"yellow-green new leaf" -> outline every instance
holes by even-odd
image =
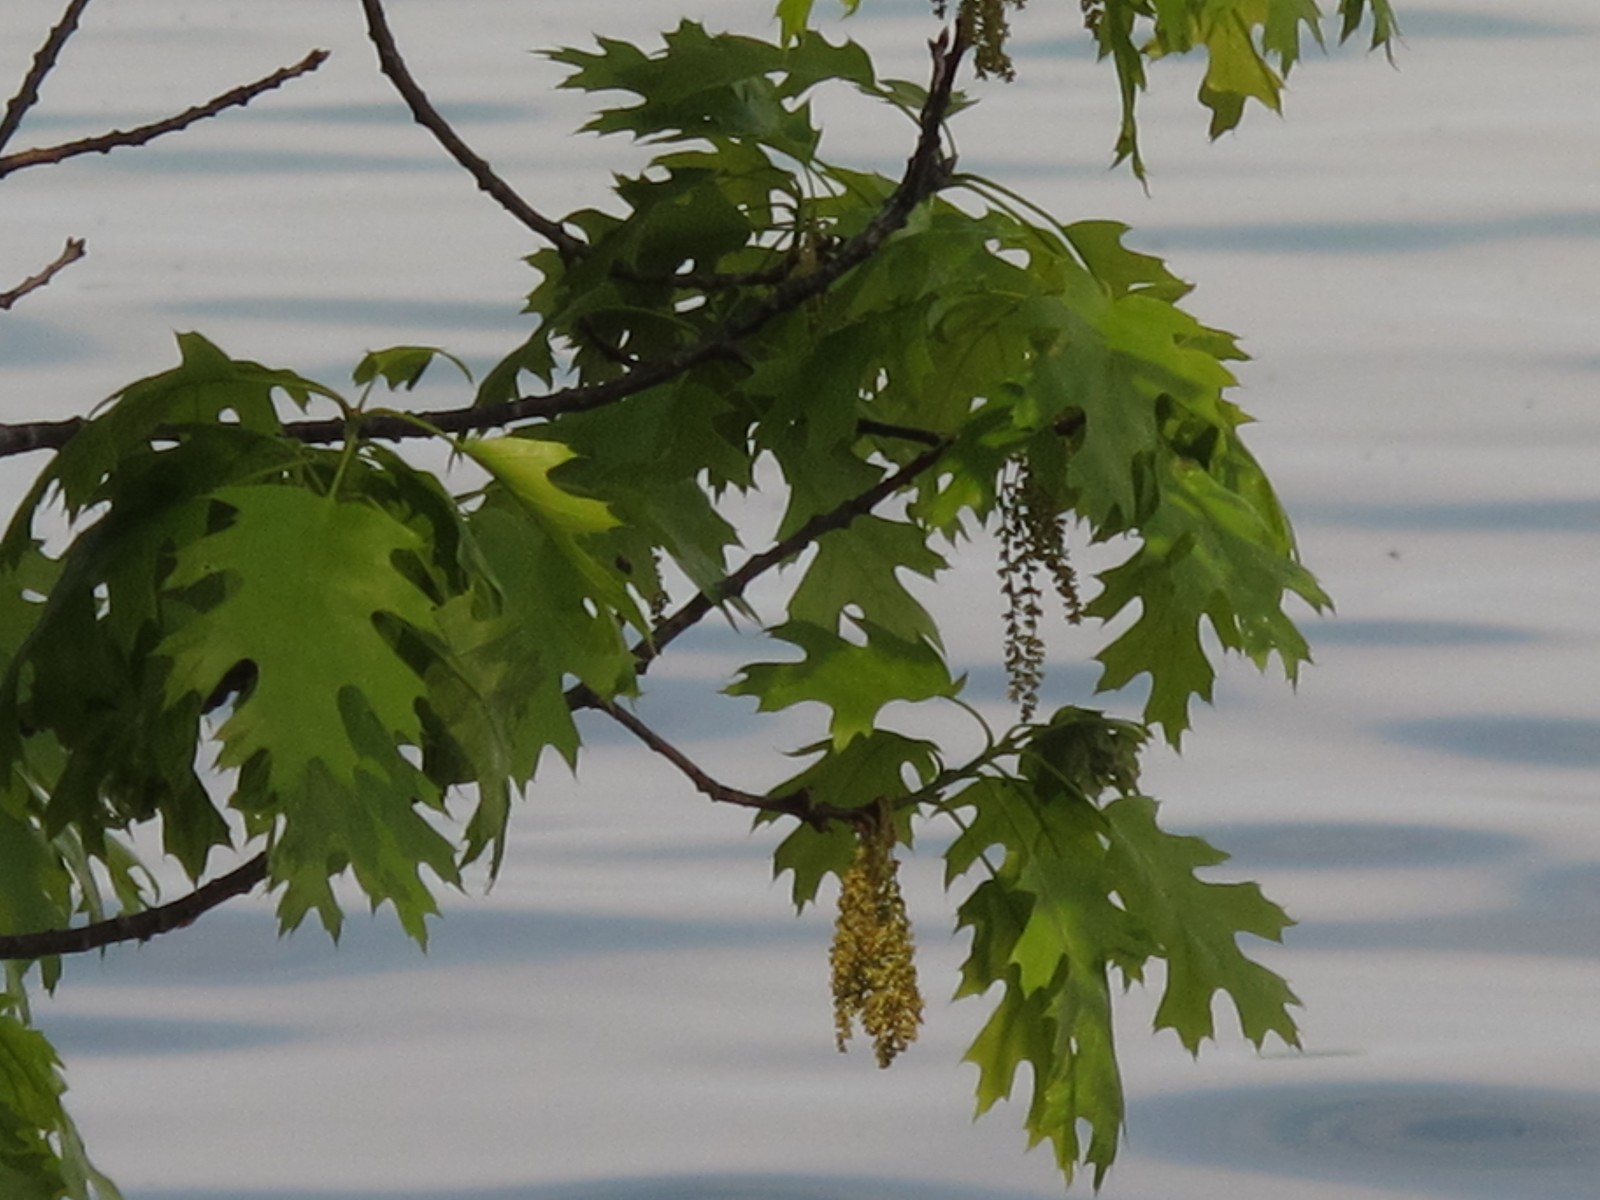
[[[574,450],[560,442],[518,437],[465,440],[460,449],[493,476],[527,511],[584,578],[593,597],[643,633],[649,632],[649,624],[620,577],[580,545],[579,538],[615,528],[621,523],[604,502],[567,491],[550,478],[552,471],[578,456]]]
[[[619,523],[605,503],[566,491],[550,479],[551,471],[577,456],[571,448],[559,442],[516,437],[466,440],[461,446],[462,451],[488,471],[508,490],[526,505],[551,532],[574,536],[612,529]]]

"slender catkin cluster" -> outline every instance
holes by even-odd
[[[1039,572],[1048,573],[1070,623],[1077,624],[1082,620],[1082,605],[1066,546],[1066,522],[1034,475],[1026,458],[1013,458],[1002,472],[998,494],[1001,592],[1005,602],[1005,664],[1009,680],[1008,698],[1019,705],[1022,720],[1032,719],[1044,673],[1045,647],[1038,628],[1043,614]]]
[[[837,1046],[843,1052],[857,1022],[873,1040],[878,1065],[885,1068],[916,1038],[923,1014],[923,1002],[917,983],[912,930],[898,883],[892,818],[885,811],[879,820],[861,832],[854,861],[843,879],[830,958]]]
[[[1015,69],[1005,46],[1010,32],[1006,12],[1008,8],[1022,8],[1026,0],[958,0],[957,21],[970,39],[974,49],[974,65],[980,77],[997,76],[1008,81],[1015,78]],[[935,13],[943,20],[947,15],[948,0],[934,0]]]

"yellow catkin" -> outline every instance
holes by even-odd
[[[916,1038],[923,1014],[923,1003],[917,983],[912,930],[898,883],[898,864],[893,855],[894,837],[892,820],[886,810],[871,830],[863,830],[852,865],[843,878],[831,955],[836,1043],[843,1052],[857,1022],[873,1042],[879,1067],[886,1067]]]
[[[974,49],[974,65],[979,77],[997,76],[1010,82],[1015,76],[1014,66],[1005,48],[1010,32],[1006,9],[1023,7],[1025,0],[956,0],[956,21]],[[943,20],[947,17],[950,6],[949,0],[932,0],[936,15]]]
[[[1008,697],[1019,706],[1022,721],[1033,719],[1044,674],[1045,645],[1039,631],[1043,612],[1037,576],[1041,570],[1049,575],[1070,623],[1077,624],[1082,620],[1082,606],[1066,545],[1066,523],[1024,456],[1009,461],[1001,475],[997,496],[1001,589],[1005,605],[1005,665],[1009,680]]]

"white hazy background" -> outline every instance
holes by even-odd
[[[1284,947],[1258,948],[1304,998],[1305,1053],[1256,1053],[1233,1034],[1192,1062],[1172,1038],[1148,1033],[1149,997],[1128,996],[1120,1038],[1130,1100],[1128,1145],[1103,1194],[1114,1200],[1367,1200],[1432,1197],[1591,1197],[1600,1165],[1600,430],[1600,15],[1587,0],[1406,0],[1395,67],[1354,47],[1309,56],[1292,78],[1283,119],[1253,108],[1238,133],[1207,144],[1194,64],[1157,64],[1142,116],[1151,192],[1108,165],[1116,84],[1077,26],[1076,4],[1037,2],[1017,18],[1018,83],[974,85],[983,102],[954,126],[964,163],[1073,218],[1116,218],[1199,289],[1189,306],[1246,339],[1239,398],[1338,618],[1307,622],[1318,660],[1297,691],[1234,663],[1180,758],[1155,750],[1146,774],[1170,821],[1238,852],[1223,876],[1257,879],[1300,920]],[[930,1011],[924,1039],[889,1072],[832,1050],[825,906],[796,919],[767,859],[774,836],[707,804],[645,752],[597,726],[578,781],[551,766],[518,811],[503,877],[490,895],[450,896],[426,957],[356,909],[338,952],[313,927],[278,942],[264,900],[243,901],[155,944],[72,963],[59,996],[38,1006],[67,1058],[72,1105],[98,1162],[138,1200],[414,1196],[479,1198],[1056,1196],[1061,1186],[1043,1150],[1024,1157],[1018,1102],[974,1124],[964,1047],[987,1013],[981,1001],[945,1004],[961,954],[933,856],[909,869]],[[531,239],[449,163],[378,76],[356,4],[321,0],[107,0],[93,6],[13,150],[157,119],[325,46],[334,58],[314,75],[155,146],[18,173],[0,187],[0,286],[11,286],[81,235],[90,255],[0,319],[0,421],[66,417],[175,360],[172,332],[197,328],[232,353],[339,383],[365,349],[407,342],[445,345],[482,367],[521,338]],[[576,135],[587,100],[551,90],[562,72],[528,51],[607,35],[648,39],[689,10],[660,0],[574,4],[394,0],[390,15],[416,75],[464,135],[546,213],[604,201],[609,173],[642,161],[628,144]],[[821,726],[814,711],[762,722],[716,691],[749,652],[715,630],[653,671],[646,710],[726,778],[764,787]],[[1003,717],[993,563],[979,545],[933,593],[977,702]],[[934,20],[919,0],[867,0],[862,18],[838,23],[822,0],[824,28],[874,47],[884,72],[921,79]],[[895,172],[910,146],[897,121],[839,96],[826,101],[833,159]],[[0,10],[0,88],[9,93],[57,13],[57,0],[9,0]],[[692,6],[712,25],[770,34],[763,0]],[[7,461],[0,488],[13,503],[43,458]],[[1088,673],[1064,666],[1051,695],[1082,698]],[[1062,634],[1058,662],[1082,661],[1094,642]],[[463,395],[440,371],[428,403]]]

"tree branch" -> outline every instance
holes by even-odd
[[[27,113],[38,100],[39,90],[46,77],[54,67],[66,42],[76,31],[79,19],[90,0],[69,0],[63,15],[34,56],[33,61],[16,94],[7,104],[4,114],[0,118],[0,149],[10,142]]]
[[[713,801],[796,818],[807,823],[820,827],[832,821],[861,822],[864,810],[845,808],[814,802],[806,790],[779,796],[762,795],[731,787],[716,780],[679,749],[653,730],[635,714],[620,706],[603,700],[583,685],[579,685],[575,702],[577,707],[594,708],[605,713],[633,734],[651,750],[663,757],[688,778],[696,789]]]
[[[633,647],[639,673],[643,673],[665,647],[718,606],[742,595],[752,582],[771,569],[787,561],[828,532],[844,528],[928,470],[954,443],[943,439],[870,488],[811,518],[792,534],[747,561],[716,584],[696,595],[654,626],[650,639]]]
[[[919,140],[898,186],[862,231],[839,245],[809,273],[789,276],[752,310],[665,359],[640,364],[612,380],[480,407],[474,406],[417,413],[414,417],[374,416],[361,421],[361,437],[395,441],[432,436],[430,429],[451,433],[479,431],[604,407],[669,382],[706,361],[728,355],[747,337],[830,288],[851,269],[869,259],[903,225],[913,210],[948,183],[953,165],[941,152],[942,126],[966,43],[959,33],[953,41],[945,34],[930,45],[934,61],[932,82],[919,121]],[[43,448],[61,448],[82,423],[65,421],[0,426],[0,457]],[[287,424],[285,434],[311,444],[338,443],[348,436],[349,426],[342,418]],[[386,32],[380,0],[361,0],[380,30]]]
[[[262,93],[277,88],[289,80],[317,69],[328,58],[328,52],[320,49],[313,51],[298,63],[278,70],[256,81],[230,90],[172,117],[124,131],[114,130],[106,134],[49,147],[35,148],[0,157],[0,177],[28,167],[58,163],[68,158],[90,153],[106,153],[114,149],[143,145],[163,135],[178,131],[231,107],[244,106]]]
[[[538,212],[492,169],[489,163],[471,149],[434,107],[411,74],[396,45],[381,0],[362,0],[370,39],[376,48],[381,70],[390,80],[410,110],[415,121],[428,130],[443,147],[473,178],[480,188],[523,225],[552,243],[564,259],[572,259],[587,250],[587,243],[567,232],[563,226]]]
[[[904,224],[913,210],[947,184],[954,164],[941,153],[943,124],[966,43],[959,33],[952,42],[947,33],[930,45],[934,61],[933,78],[919,120],[919,139],[899,184],[862,231],[837,246],[809,273],[788,276],[748,313],[725,324],[670,357],[640,364],[613,380],[490,405],[415,414],[428,425],[448,433],[479,431],[533,419],[551,420],[565,413],[587,411],[610,405],[675,379],[701,363],[730,354],[744,340],[774,320],[833,287],[845,274],[871,257]],[[398,417],[375,417],[362,422],[362,436],[392,440],[428,435],[415,421]],[[338,441],[347,429],[342,419],[291,425],[292,435],[313,442]],[[363,0],[364,5],[381,13],[380,0]]]
[[[247,893],[266,878],[268,857],[264,851],[236,869],[167,904],[78,927],[25,934],[0,936],[0,960],[29,960],[85,952],[121,942],[136,940],[142,942],[159,935],[189,925],[205,912],[237,896]]]
[[[69,238],[61,254],[39,272],[25,280],[11,291],[0,293],[0,310],[8,310],[19,300],[28,294],[48,284],[53,277],[67,266],[87,255],[85,243],[82,239]]]

